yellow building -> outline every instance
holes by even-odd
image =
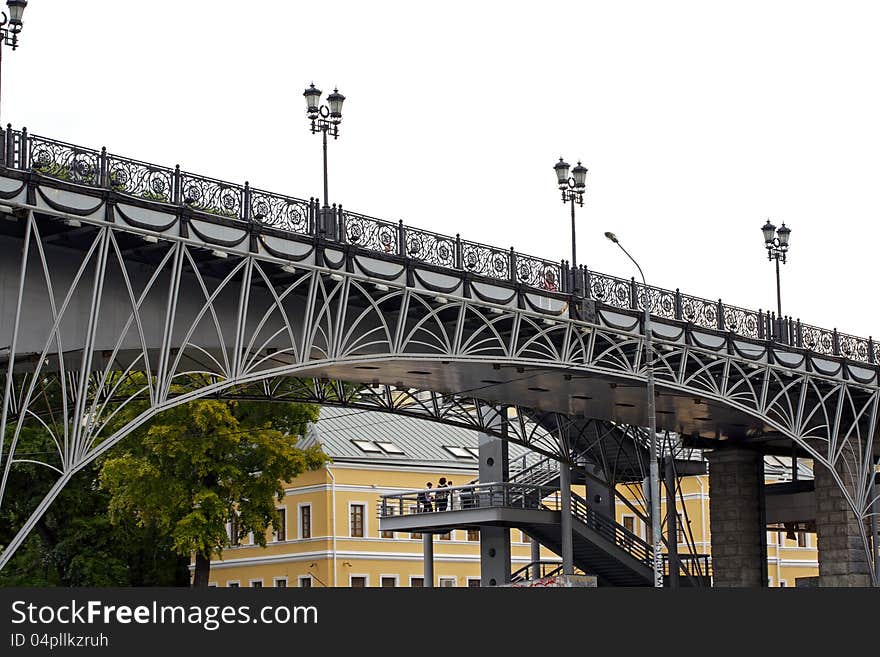
[[[284,522],[280,530],[268,534],[265,549],[248,540],[223,551],[222,558],[212,559],[210,579],[211,586],[370,587],[386,586],[409,587],[423,586],[423,540],[421,534],[379,532],[378,511],[381,496],[424,488],[427,481],[436,486],[442,476],[455,485],[464,485],[477,478],[477,434],[472,431],[389,414],[324,407],[319,421],[304,439],[304,445],[318,440],[333,461],[323,470],[305,473],[286,485],[286,495],[277,505]],[[434,537],[434,586],[478,586],[480,581],[479,532],[458,530]],[[531,545],[519,530],[511,530],[513,570],[531,562]],[[510,458],[513,463],[532,462],[539,458],[524,448],[510,444]],[[560,560],[547,551],[541,559]]]
[[[332,460],[323,470],[305,473],[286,485],[286,496],[277,504],[283,523],[268,535],[265,549],[248,540],[223,551],[222,557],[212,560],[210,581],[212,586],[269,587],[419,587],[424,585],[423,540],[421,534],[379,531],[378,511],[381,497],[420,489],[445,477],[453,485],[467,485],[477,478],[477,433],[416,419],[374,412],[324,407],[320,419],[304,439],[305,445],[318,441]],[[480,586],[479,531],[459,529],[434,537],[434,586]],[[768,578],[769,586],[794,586],[796,578],[819,575],[814,533],[780,530],[767,532]],[[704,475],[681,478],[677,507],[679,552],[683,554],[710,554],[709,477]],[[630,501],[631,506],[618,499],[616,508],[617,522],[646,540],[646,524],[630,506],[644,509],[644,498],[639,486],[620,487],[619,493]],[[526,535],[517,529],[511,530],[511,567],[514,572],[532,562],[532,547]],[[510,443],[511,472],[527,467],[543,457]],[[766,457],[767,484],[791,479],[791,472],[781,460]],[[543,548],[540,554],[541,561],[562,562],[558,556]],[[800,478],[812,478],[812,473],[801,463]],[[573,486],[572,490],[586,498],[584,487]]]

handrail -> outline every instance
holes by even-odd
[[[609,307],[643,311],[645,299],[654,315],[751,339],[777,342],[823,355],[830,355],[873,365],[880,363],[880,344],[864,338],[807,324],[791,317],[776,317],[774,312],[755,311],[662,288],[641,285],[634,280],[594,272],[581,265],[574,271],[566,261],[556,262],[501,248],[448,236],[345,210],[334,205],[330,215],[335,227],[329,232],[316,220],[317,202],[251,189],[247,183],[240,185],[157,165],[28,133],[26,129],[14,130],[0,130],[1,165],[80,185],[105,189],[143,200],[183,205],[206,215],[258,224],[307,235],[317,235],[370,250],[441,267],[446,267],[543,291],[570,294],[583,289],[584,297]]]
[[[679,567],[679,574],[686,577],[695,584],[700,585],[707,585],[711,578],[712,573],[711,566],[710,555],[699,553],[679,553],[677,556]],[[663,572],[666,579],[670,574],[670,562],[668,553],[662,553],[663,565]]]
[[[533,570],[536,565],[539,569],[539,578],[553,577],[562,574],[563,568],[562,564],[557,561],[547,561],[541,560],[529,563],[519,568],[511,574],[510,582],[513,583],[534,579],[533,574]],[[579,569],[575,569],[576,574],[583,572]]]
[[[635,534],[613,520],[602,515],[593,510],[581,496],[571,492],[571,503],[572,513],[592,530],[596,532],[647,566],[653,569],[653,549],[651,545]]]
[[[535,473],[541,472],[558,476],[560,468],[559,460],[551,457],[546,457],[510,476],[509,481],[512,483],[532,483],[534,478]]]
[[[485,508],[514,508],[558,511],[562,508],[559,488],[508,482],[493,482],[437,489],[437,488],[383,495],[378,502],[378,518]],[[575,493],[571,493],[571,513],[588,527],[647,566],[652,567],[652,546],[623,526],[593,510],[584,499]]]
[[[378,516],[382,518],[411,515],[428,512],[439,512],[486,508],[515,508],[537,510],[544,508],[558,510],[561,506],[558,488],[502,482],[493,482],[460,486],[426,489],[385,495],[381,497],[378,503]]]

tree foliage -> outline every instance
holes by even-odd
[[[300,449],[296,443],[306,424],[318,420],[318,407],[299,404],[273,404],[212,400],[198,400],[166,411],[149,424],[137,430],[103,462],[100,474],[100,486],[110,494],[110,521],[116,524],[133,522],[140,527],[153,527],[170,539],[172,548],[179,555],[196,554],[196,585],[206,585],[211,556],[230,544],[226,524],[235,515],[239,539],[252,531],[257,544],[264,545],[266,531],[279,520],[274,503],[284,495],[283,484],[305,471],[321,467],[328,458],[318,448]]]

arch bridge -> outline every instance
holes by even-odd
[[[586,451],[585,426],[617,427],[617,456],[626,442],[645,440],[644,432],[625,429],[646,426],[646,357],[640,304],[651,304],[659,426],[715,453],[794,454],[816,462],[817,492],[835,500],[835,513],[824,521],[844,528],[846,548],[820,536],[820,561],[845,561],[844,572],[822,571],[828,582],[876,581],[876,531],[872,526],[877,457],[878,348],[873,341],[659,288],[498,248],[374,218],[336,206],[324,212],[317,203],[229,183],[8,129],[4,134],[0,177],[0,360],[3,393],[0,420],[0,503],[15,491],[6,489],[17,462],[34,460],[16,456],[23,428],[37,422],[52,436],[56,453],[38,462],[56,473],[57,480],[0,558],[4,565],[60,490],[75,473],[161,411],[200,397],[238,395],[256,399],[313,401],[376,408],[497,433],[561,460],[572,460],[576,442]],[[505,418],[517,418],[500,433],[496,420],[506,406]]]

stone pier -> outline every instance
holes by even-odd
[[[819,587],[864,587],[871,586],[871,580],[868,560],[859,526],[859,522],[845,498],[831,471],[824,466],[816,464],[814,471],[816,504],[816,525],[819,563]],[[844,476],[844,483],[851,486],[851,482]]]
[[[709,468],[711,545],[713,585],[719,587],[767,587],[766,527],[763,505],[764,469],[763,456],[756,451],[733,448],[713,451],[708,454]]]

